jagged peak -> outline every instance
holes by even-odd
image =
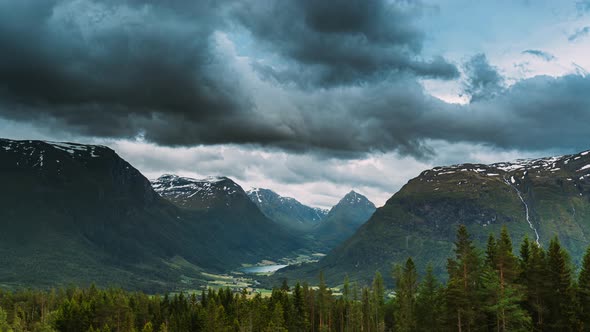
[[[341,205],[365,205],[374,206],[374,204],[365,196],[353,190],[352,190],[346,194],[338,203],[336,206]]]

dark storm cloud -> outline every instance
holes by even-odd
[[[387,1],[345,0],[323,1],[306,0],[300,1],[252,0],[242,2],[234,8],[233,14],[241,24],[249,30],[255,39],[263,44],[268,51],[278,54],[290,65],[285,68],[274,68],[278,66],[256,64],[264,77],[272,77],[281,83],[292,82],[305,87],[329,87],[367,82],[377,80],[399,72],[410,72],[423,77],[450,79],[458,77],[458,69],[441,57],[425,60],[420,57],[424,34],[415,26],[414,21],[420,10],[420,3],[400,1],[394,2]]]
[[[539,58],[548,62],[556,59],[556,58],[553,54],[539,50],[530,49],[522,52],[522,54],[528,54]]]
[[[469,105],[449,104],[428,94],[419,82],[423,78],[451,78],[457,76],[457,69],[441,57],[421,59],[423,34],[413,23],[419,7],[408,2],[362,1],[258,1],[236,3],[213,1],[21,1],[0,1],[0,116],[81,135],[113,138],[143,136],[147,141],[167,146],[232,143],[298,152],[314,152],[317,157],[353,158],[367,153],[392,151],[424,158],[436,153],[430,142],[437,140],[485,144],[493,147],[535,149],[583,147],[590,131],[590,77],[582,75],[572,75],[559,78],[535,77],[506,88],[503,78],[482,53],[472,58],[464,65],[464,91],[472,98]],[[237,56],[223,49],[224,40],[218,31],[234,31],[246,26],[255,48],[249,64],[238,66]]]
[[[189,2],[129,1],[3,1],[0,5],[0,75],[0,95],[4,104],[4,113],[12,111],[11,117],[29,117],[36,111],[63,119],[68,124],[80,127],[84,133],[94,135],[127,135],[134,130],[138,122],[159,115],[181,118],[187,121],[202,121],[230,115],[249,106],[248,101],[231,81],[223,78],[223,63],[218,62],[211,47],[213,30],[220,25],[216,12],[221,3],[204,1]]]
[[[590,26],[587,26],[576,30],[576,32],[569,36],[568,39],[571,42],[586,36],[589,34],[590,34]]]
[[[466,75],[466,78],[463,85],[463,90],[466,95],[469,95],[472,102],[484,99],[488,99],[493,97],[502,91],[504,82],[502,75],[500,75],[496,67],[490,65],[485,54],[477,54],[465,63],[463,67]]]

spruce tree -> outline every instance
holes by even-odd
[[[582,328],[586,331],[590,331],[590,247],[588,247],[583,258],[582,267],[578,279],[578,300],[580,305],[579,312],[580,320],[584,326]]]
[[[491,267],[495,267],[496,264],[495,259],[496,259],[497,243],[495,237],[493,233],[490,233],[488,237],[485,254],[485,264],[486,264]]]
[[[404,266],[396,265],[394,273],[394,277],[396,281],[396,300],[395,323],[397,331],[415,331],[417,327],[416,306],[416,299],[418,287],[418,279],[415,265],[412,259],[408,258]]]
[[[475,324],[481,313],[480,304],[478,299],[478,295],[480,276],[480,258],[474,246],[464,225],[460,225],[457,231],[457,238],[455,244],[455,259],[448,259],[447,268],[449,279],[447,285],[447,307],[449,315],[449,321],[454,321],[453,328],[460,332],[474,330]]]
[[[434,275],[432,265],[429,264],[427,268],[425,277],[419,286],[416,298],[416,316],[419,320],[419,324],[417,324],[417,331],[429,332],[430,331],[441,331],[443,328],[443,307],[444,301],[442,288],[440,283]]]
[[[542,330],[546,329],[546,323],[548,311],[548,307],[547,300],[549,296],[549,288],[551,284],[549,280],[549,275],[547,258],[543,248],[535,244],[530,244],[530,253],[528,258],[528,262],[524,265],[520,265],[525,267],[522,274],[524,278],[521,282],[526,290],[526,299],[523,305],[526,310],[530,313],[535,330]]]
[[[570,263],[569,255],[561,246],[557,237],[554,237],[550,243],[547,255],[548,261],[548,279],[549,285],[547,297],[548,312],[547,319],[548,326],[553,330],[566,331],[571,330],[575,322],[573,302],[574,304],[574,292],[572,276],[572,269]]]
[[[504,225],[501,231],[500,237],[494,245],[493,259],[486,259],[487,264],[482,276],[483,292],[488,313],[492,313],[495,319],[488,319],[488,325],[499,331],[511,331],[528,330],[531,325],[531,319],[529,313],[521,307],[520,303],[526,298],[525,292],[525,288],[516,282],[520,276],[520,265],[517,258],[513,253],[512,241],[507,229]]]

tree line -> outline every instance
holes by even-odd
[[[497,236],[490,234],[484,252],[480,251],[474,244],[464,226],[459,226],[455,243],[454,256],[447,261],[448,280],[440,282],[429,267],[421,279],[411,257],[403,264],[395,265],[391,273],[396,285],[394,292],[386,292],[382,275],[378,271],[370,285],[361,285],[345,280],[338,294],[328,287],[321,272],[318,287],[297,283],[291,288],[286,281],[267,297],[246,292],[234,293],[229,288],[203,291],[199,294],[149,295],[138,292],[128,292],[121,289],[74,288],[45,291],[34,290],[0,291],[0,332],[34,331],[39,332],[113,332],[260,331],[278,332],[285,331],[364,331],[590,331],[590,247],[586,252],[580,272],[576,275],[568,253],[561,246],[557,238],[553,238],[546,249],[524,238],[516,255],[508,231],[504,227]]]

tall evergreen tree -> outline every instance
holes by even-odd
[[[416,331],[430,332],[431,331],[442,331],[444,323],[443,320],[444,300],[443,296],[444,294],[440,283],[434,275],[432,265],[429,264],[427,268],[425,277],[419,286],[416,298],[416,312],[417,326]]]
[[[497,243],[495,237],[493,233],[490,233],[488,237],[485,254],[485,262],[488,266],[495,267],[496,263],[495,261],[497,252]]]
[[[384,282],[381,273],[378,271],[376,271],[372,284],[371,303],[372,310],[371,311],[371,316],[372,324],[376,331],[381,331],[385,329],[383,323],[385,290],[384,286]]]
[[[488,314],[488,326],[497,331],[513,331],[526,330],[530,329],[531,323],[531,319],[527,311],[521,307],[520,303],[525,299],[525,289],[516,282],[520,275],[520,265],[517,258],[513,252],[512,242],[506,227],[503,225],[498,241],[490,245],[491,241],[488,241],[488,249],[486,252],[486,265],[483,270],[482,277],[482,294]],[[490,251],[490,246],[494,247]]]
[[[475,324],[481,313],[480,304],[478,300],[478,295],[480,276],[480,257],[464,225],[460,225],[457,231],[457,238],[455,242],[455,259],[448,259],[447,268],[449,278],[447,286],[447,308],[449,312],[449,320],[454,322],[454,328],[460,332],[466,331],[468,332],[475,329]]]
[[[397,265],[394,269],[394,277],[396,281],[396,302],[395,323],[397,331],[415,331],[417,327],[416,306],[416,299],[418,287],[418,278],[414,262],[411,258],[408,258],[403,266]]]
[[[590,331],[590,247],[588,247],[583,258],[582,267],[578,279],[578,301],[580,305],[579,313],[580,319],[583,325],[582,327],[584,331]]]
[[[574,310],[574,292],[572,276],[572,269],[570,263],[569,255],[561,246],[557,237],[554,237],[550,243],[547,255],[548,261],[548,277],[549,285],[547,299],[548,310],[547,321],[549,328],[556,331],[567,331],[572,330],[575,323]]]

